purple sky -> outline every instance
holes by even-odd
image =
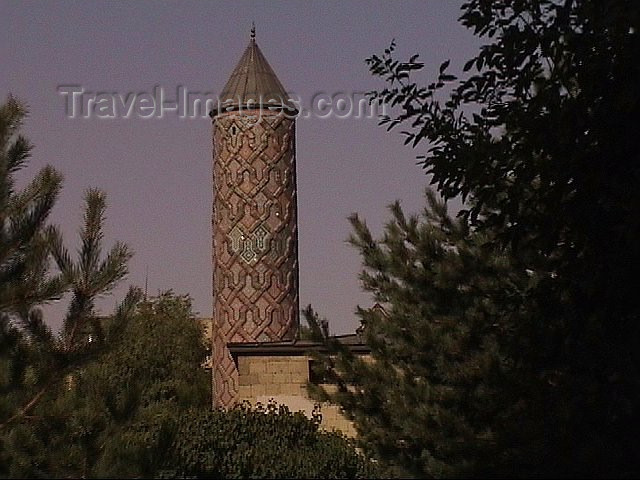
[[[31,114],[24,130],[36,146],[31,164],[21,177],[25,182],[43,165],[51,163],[65,175],[64,188],[51,219],[62,227],[68,247],[77,247],[77,231],[81,223],[83,190],[91,186],[107,191],[109,204],[105,244],[123,240],[135,250],[128,278],[116,292],[99,303],[103,312],[109,312],[130,283],[143,286],[148,265],[150,293],[170,288],[179,293],[191,293],[198,313],[211,316],[211,126],[208,119],[182,119],[171,112],[163,118],[71,119],[65,113],[65,98],[56,91],[60,85],[79,85],[89,92],[129,93],[152,92],[156,84],[173,93],[180,85],[194,92],[219,92],[248,43],[251,20],[255,20],[259,45],[285,87],[308,102],[316,93],[363,92],[383,85],[369,74],[363,59],[382,50],[395,38],[400,59],[419,52],[429,77],[441,62],[449,58],[457,68],[475,53],[478,41],[458,24],[458,2],[213,2],[34,2],[0,1],[0,60],[0,95],[14,94],[29,103]],[[359,324],[354,312],[356,305],[371,305],[371,299],[361,290],[357,277],[361,265],[358,253],[345,242],[350,230],[346,217],[357,211],[377,235],[388,217],[386,205],[398,198],[408,212],[420,210],[427,179],[414,159],[418,152],[403,146],[399,132],[386,133],[373,119],[299,118],[297,128],[300,282],[300,306],[311,303],[321,315],[327,317],[335,334],[351,331]],[[58,304],[46,309],[50,323],[57,328],[64,308]]]

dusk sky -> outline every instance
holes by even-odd
[[[116,118],[70,118],[60,86],[78,86],[88,92],[121,95],[153,93],[156,86],[173,102],[180,87],[191,92],[220,92],[248,43],[252,20],[256,25],[258,44],[286,89],[297,94],[307,108],[318,94],[354,96],[384,85],[369,74],[364,58],[383,51],[394,37],[401,60],[417,52],[428,67],[421,78],[430,80],[443,60],[451,59],[454,74],[477,49],[477,40],[457,22],[460,3],[439,1],[395,2],[42,2],[0,1],[0,92],[4,98],[10,92],[28,103],[30,112],[24,131],[36,146],[30,165],[19,176],[24,183],[46,164],[53,164],[65,176],[64,187],[51,219],[62,228],[68,247],[76,249],[81,222],[83,190],[93,186],[107,191],[108,204],[105,246],[122,239],[135,251],[127,280],[98,306],[108,314],[130,284],[144,285],[148,266],[150,295],[169,288],[178,293],[190,293],[200,316],[212,315],[211,256],[212,150],[210,118],[183,118],[175,111],[145,119],[116,112]],[[389,214],[386,206],[398,198],[407,212],[420,211],[427,179],[414,157],[422,152],[404,146],[399,131],[386,132],[374,118],[319,118],[313,115],[297,120],[297,158],[300,280],[300,306],[310,304],[329,320],[333,333],[346,333],[358,326],[355,307],[372,305],[372,299],[362,291],[357,277],[361,267],[359,253],[345,242],[351,230],[346,217],[356,211],[378,236]],[[58,327],[64,310],[61,304],[47,308],[49,324]]]

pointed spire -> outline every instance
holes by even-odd
[[[289,96],[261,51],[256,41],[255,25],[252,21],[250,41],[238,63],[231,74],[219,97],[223,111],[237,110],[252,105],[256,108],[262,107],[284,107],[295,111],[295,107],[289,102]],[[213,115],[222,112],[212,112]]]

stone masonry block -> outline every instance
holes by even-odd
[[[259,382],[259,376],[255,374],[251,374],[247,375],[239,375],[238,380],[239,387],[240,386],[244,386],[253,385]]]
[[[256,397],[261,396],[263,396],[267,394],[266,389],[266,385],[262,384],[255,384],[251,386],[252,390],[252,395]]]
[[[246,357],[242,357],[238,359],[238,372],[240,376],[249,374],[250,372],[250,363]]]
[[[240,385],[238,388],[238,398],[240,401],[251,398],[252,397],[251,386],[247,385]]]
[[[268,385],[274,383],[274,374],[270,373],[261,373],[263,374],[256,375],[256,378],[255,383],[258,384]]]
[[[255,374],[261,374],[266,372],[266,366],[267,368],[266,361],[261,357],[255,357],[250,359],[250,373]]]

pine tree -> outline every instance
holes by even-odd
[[[25,166],[33,146],[18,132],[26,115],[26,107],[11,96],[8,101],[0,107],[0,317],[2,353],[2,387],[6,394],[5,401],[0,402],[0,432],[6,432],[12,424],[29,418],[32,410],[42,398],[76,369],[108,347],[104,331],[94,312],[94,301],[98,296],[108,294],[126,274],[131,253],[125,244],[118,243],[101,259],[106,196],[98,190],[90,189],[86,192],[84,223],[80,233],[79,259],[74,263],[62,242],[61,234],[56,227],[46,223],[61,187],[62,177],[51,167],[46,167],[22,190],[16,190],[15,174]],[[72,296],[61,334],[55,335],[45,323],[40,305],[61,296],[70,289]],[[131,289],[125,298],[112,328],[118,330],[118,322],[125,323],[133,307],[141,297],[139,290]],[[52,275],[52,259],[59,273]]]
[[[25,313],[21,325],[26,326],[23,331],[29,340],[32,360],[28,400],[10,416],[1,420],[0,429],[25,417],[34,407],[55,385],[60,383],[77,369],[110,346],[101,323],[94,312],[94,302],[98,296],[108,294],[127,273],[127,263],[132,254],[124,244],[118,243],[101,259],[104,216],[106,205],[105,195],[97,190],[89,189],[85,196],[86,205],[84,217],[84,225],[80,232],[81,247],[78,251],[79,257],[78,262],[73,262],[55,227],[51,227],[47,248],[55,260],[62,279],[70,288],[72,295],[62,330],[58,335],[54,335],[44,322],[41,310],[33,306]],[[131,288],[121,306],[122,315],[116,316],[117,322],[126,322],[128,315],[141,297],[139,289]]]
[[[317,338],[328,346],[330,355],[317,355],[319,372],[328,382],[337,384],[339,390],[334,394],[315,387],[312,393],[322,399],[338,403],[355,422],[361,446],[369,454],[390,466],[389,474],[424,477],[454,477],[493,472],[510,457],[510,446],[500,436],[501,423],[516,419],[520,413],[518,403],[526,394],[518,389],[518,369],[509,355],[515,324],[528,316],[519,296],[536,281],[506,252],[488,246],[486,237],[473,231],[464,220],[450,218],[443,203],[430,190],[427,194],[428,204],[421,216],[406,217],[398,203],[391,205],[392,218],[380,240],[375,240],[364,222],[355,215],[350,218],[354,231],[350,241],[361,253],[365,268],[360,277],[364,289],[370,292],[381,307],[358,309],[364,341],[371,347],[371,360],[357,356],[326,334],[317,315],[309,306],[304,313]]]
[[[27,114],[26,106],[11,96],[0,107],[0,312],[5,316],[12,316],[22,322],[23,326],[37,331],[38,326],[31,326],[28,313],[31,307],[61,296],[66,286],[61,276],[48,276],[51,242],[58,239],[57,232],[48,227],[47,221],[61,188],[62,176],[50,166],[44,167],[23,190],[17,189],[15,175],[25,167],[33,146],[19,131]]]
[[[10,95],[6,102],[0,106],[0,374],[0,423],[16,413],[22,406],[23,399],[31,388],[34,371],[29,362],[34,356],[33,344],[50,340],[50,334],[36,306],[52,299],[59,298],[66,289],[66,282],[62,275],[50,275],[51,245],[53,241],[58,240],[56,231],[46,224],[61,187],[62,176],[50,166],[44,167],[22,190],[16,187],[16,176],[26,165],[31,154],[32,146],[26,138],[20,134],[20,129],[27,114],[26,106]]]

